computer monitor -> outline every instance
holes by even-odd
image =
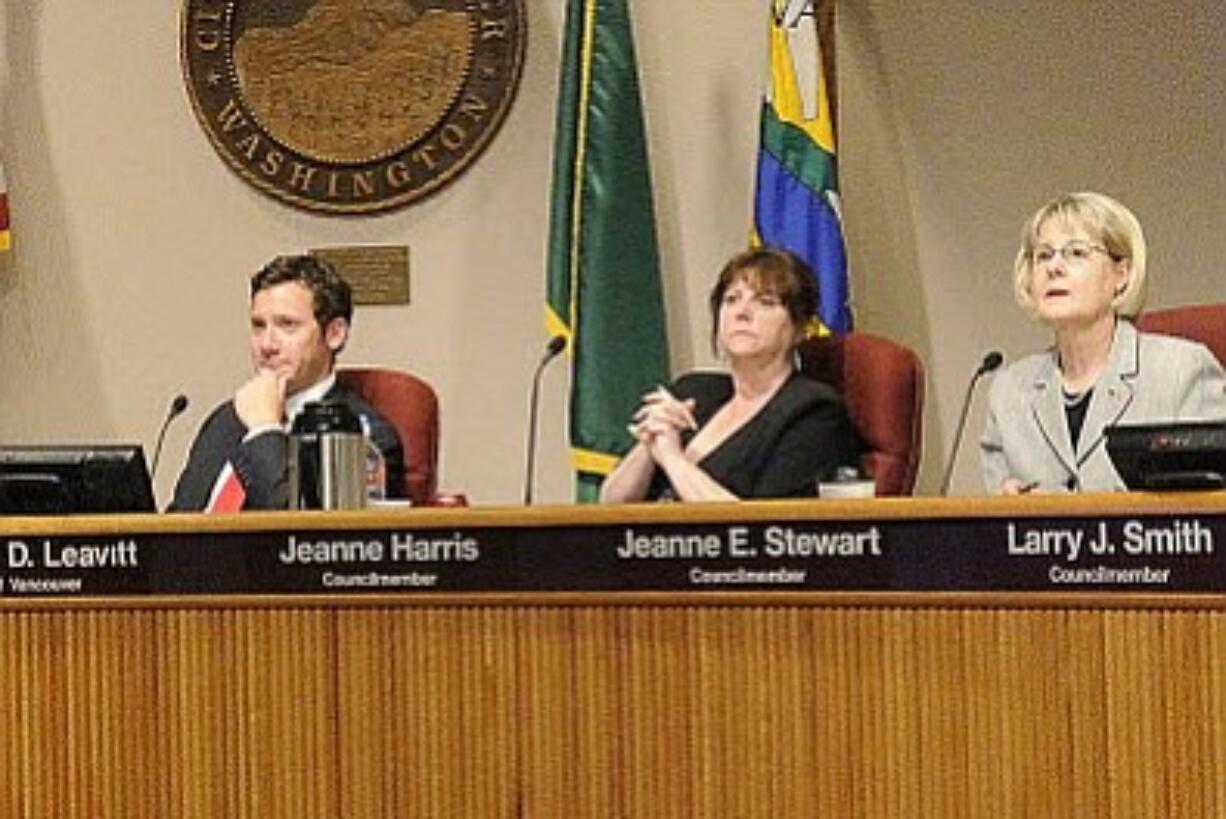
[[[1106,429],[1106,447],[1114,466],[1128,488],[1140,490],[1187,489],[1214,489],[1226,487],[1226,422],[1170,422],[1153,424],[1125,424],[1110,426]]]
[[[149,473],[142,448],[138,445],[120,444],[116,445],[0,445],[0,514],[19,515],[63,515],[85,513],[150,512],[156,509]]]

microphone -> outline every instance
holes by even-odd
[[[190,403],[185,394],[177,394],[171,403],[166,416],[161,426],[156,443],[150,471],[151,480],[156,473],[166,433],[172,421],[185,411]]]
[[[544,353],[534,371],[530,396],[529,425],[526,459],[526,469],[523,498],[524,506],[532,505],[534,477],[534,469],[539,401],[539,392],[541,377],[546,366],[566,348],[567,340],[564,335],[556,335],[549,339]]]
[[[940,488],[940,496],[945,497],[948,492],[957,455],[960,446],[971,401],[976,384],[983,375],[995,371],[1003,363],[1004,357],[999,351],[989,351],[983,358],[967,386],[949,457],[947,461]]]

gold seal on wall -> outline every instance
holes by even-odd
[[[197,117],[216,150],[239,175],[260,190],[301,208],[334,213],[370,213],[404,205],[426,196],[459,176],[491,141],[509,110],[521,75],[526,38],[526,19],[522,0],[185,0],[181,31],[181,55],[186,85]]]

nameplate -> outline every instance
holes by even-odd
[[[360,515],[361,526],[333,527],[294,527],[295,516],[286,514],[286,528],[251,531],[144,532],[85,535],[0,535],[0,596],[44,596],[581,591],[1015,591],[1226,592],[1226,517],[1218,513],[1105,517],[762,520],[690,523],[656,522],[510,526],[448,525],[412,526],[413,515]]]

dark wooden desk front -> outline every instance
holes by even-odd
[[[0,520],[4,593],[0,598],[0,814],[16,816],[440,816],[1209,816],[1226,814],[1226,624],[1219,582],[1226,495],[1047,499],[405,511],[389,513]],[[476,541],[482,554],[466,561],[462,544],[435,552],[458,560],[390,560],[392,532],[411,541]],[[597,583],[539,563],[568,554],[533,548],[556,538],[570,550],[595,549],[574,565],[623,567]],[[943,545],[933,531],[982,537],[983,565],[1006,574],[996,592],[965,566],[967,543]],[[289,546],[304,541],[382,543],[381,559],[359,546],[344,555],[369,558],[335,565]],[[765,556],[765,526],[809,536],[806,555]],[[325,573],[356,579],[435,574],[435,586],[323,585]],[[189,564],[214,543],[222,579],[197,565],[175,571],[169,548],[183,548]],[[816,588],[850,566],[879,579],[848,592]],[[912,525],[935,544],[930,567],[902,544]],[[745,527],[756,556],[729,558],[729,528]],[[1102,523],[1115,553],[1088,545]],[[879,526],[875,554],[865,534],[855,555],[854,535]],[[1087,531],[1075,559],[1064,532]],[[656,550],[687,548],[699,557],[662,557]],[[720,532],[720,543],[683,537]],[[798,585],[785,572],[812,572]],[[1056,533],[1027,541],[1020,531]]]

